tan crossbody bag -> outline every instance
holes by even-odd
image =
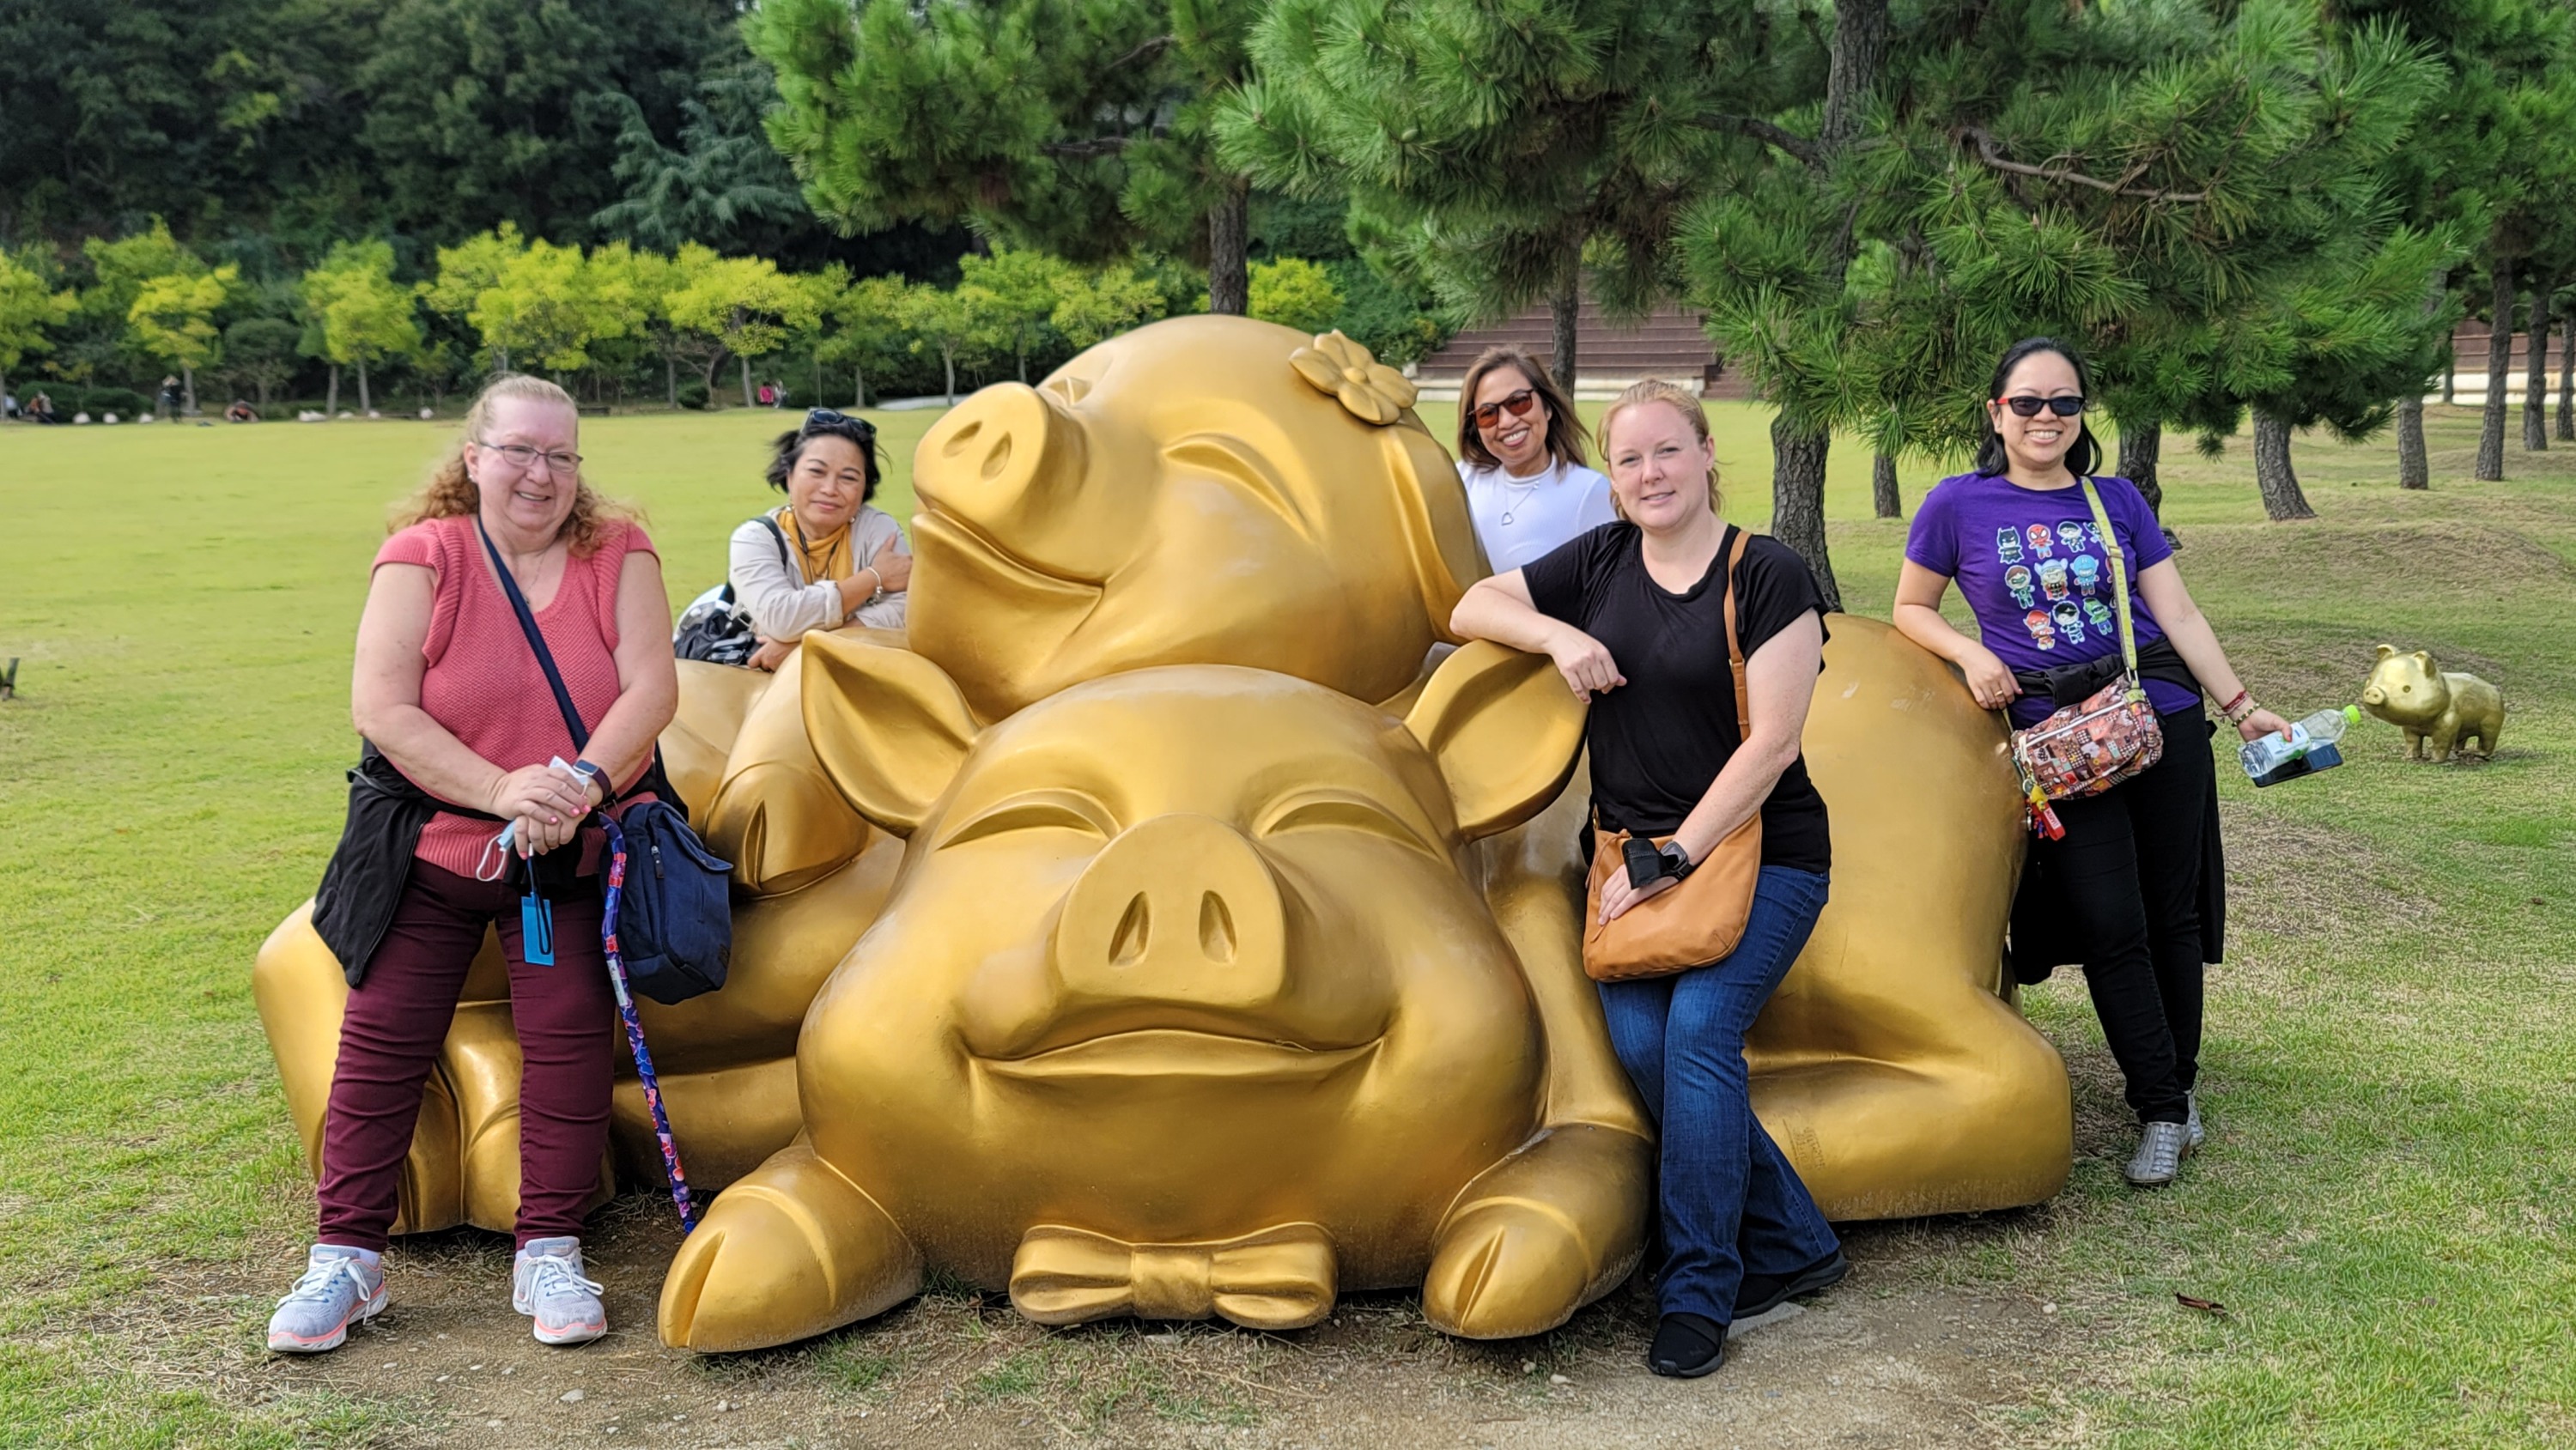
[[[1605,926],[1599,920],[1602,889],[1611,872],[1625,870],[1623,846],[1627,834],[1597,827],[1587,893],[1582,962],[1589,978],[1606,982],[1661,976],[1706,965],[1731,955],[1745,930],[1762,857],[1761,814],[1759,808],[1674,886],[1638,904]],[[1724,615],[1740,740],[1749,737],[1748,691],[1738,626],[1735,574],[1750,535],[1739,529],[1726,561]],[[1653,838],[1659,847],[1671,838]]]

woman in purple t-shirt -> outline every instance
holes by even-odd
[[[2129,575],[2134,639],[2168,746],[2159,764],[2100,795],[2056,803],[2064,839],[2034,844],[2034,871],[2082,959],[2093,1001],[2144,1132],[2125,1175],[2140,1187],[2170,1182],[2201,1135],[2194,1088],[2202,1019],[2204,944],[2199,898],[2214,777],[2202,691],[2248,741],[2289,726],[2250,698],[2185,586],[2152,510],[2128,480],[2101,477],[2094,482]],[[2079,481],[2095,468],[2100,452],[2084,422],[2087,370],[2068,347],[2035,337],[2012,346],[1996,368],[1986,407],[1991,427],[1972,472],[1942,481],[1923,501],[1909,535],[1893,621],[1913,641],[1957,665],[1980,706],[2007,709],[2014,726],[2035,724],[2058,706],[2047,694],[2046,671],[2120,654],[2110,555]],[[1944,620],[1938,605],[1954,580],[1979,623],[1977,640]]]

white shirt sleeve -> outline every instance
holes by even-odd
[[[1613,501],[1612,485],[1603,473],[1587,469],[1578,471],[1588,476],[1588,484],[1576,523],[1576,534],[1582,533],[1619,520]]]
[[[782,556],[778,539],[757,517],[740,525],[731,536],[728,575],[738,604],[749,612],[755,631],[765,639],[793,642],[810,629],[834,627],[843,621],[838,586],[830,580],[804,585],[799,574]]]
[[[897,552],[909,556],[910,551],[900,526],[890,515],[864,504],[853,526],[853,541],[858,565],[864,567],[890,537],[894,541]],[[905,627],[907,592],[889,592],[879,599],[860,608],[853,617],[857,623],[871,627],[900,630]]]

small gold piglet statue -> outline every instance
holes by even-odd
[[[2504,705],[2498,687],[2470,673],[2443,673],[2427,651],[2401,653],[2388,643],[2377,646],[2377,661],[2361,699],[2369,713],[2400,728],[2407,737],[2409,760],[2426,760],[2428,742],[2432,761],[2448,761],[2456,745],[2463,756],[2492,757],[2504,718]]]

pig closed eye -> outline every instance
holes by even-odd
[[[1039,830],[1063,830],[1079,832],[1105,841],[1113,833],[1096,804],[1068,797],[1051,795],[1013,799],[987,810],[947,836],[941,843],[942,849],[1006,834]]]
[[[1268,836],[1303,830],[1332,829],[1357,830],[1374,834],[1421,851],[1432,850],[1422,836],[1383,807],[1359,797],[1339,795],[1310,795],[1293,798],[1276,808],[1260,827],[1260,834]]]

